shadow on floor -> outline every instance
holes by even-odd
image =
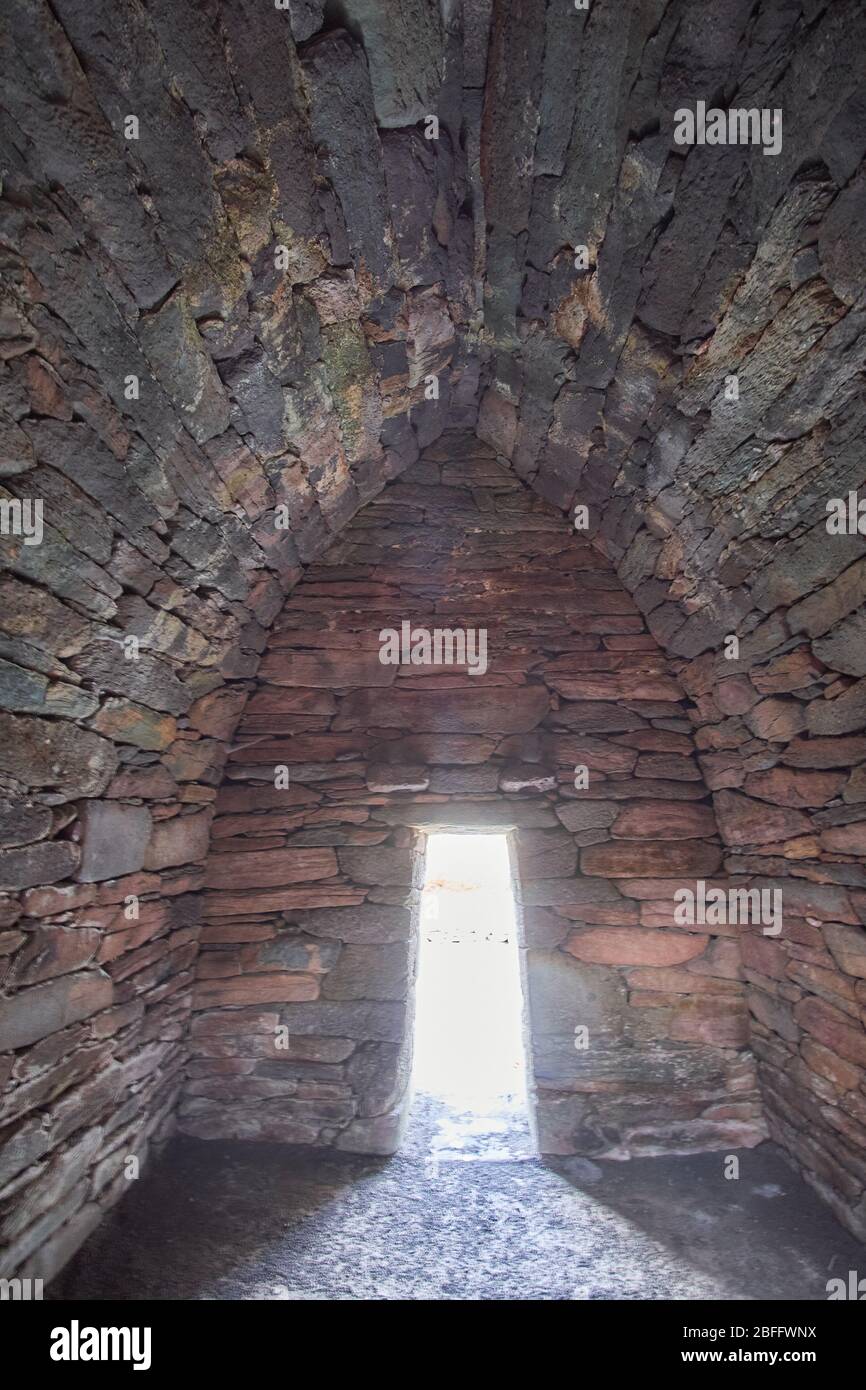
[[[256,1143],[175,1140],[55,1281],[48,1296],[57,1299],[231,1300],[328,1299],[825,1299],[828,1278],[866,1267],[866,1253],[770,1145],[739,1153],[740,1178],[726,1181],[722,1154],[598,1163],[468,1153],[443,1159],[416,1124],[407,1150],[389,1160]]]
[[[728,1154],[717,1153],[600,1163],[577,1159],[549,1159],[544,1162],[586,1198],[628,1222],[632,1229],[663,1248],[672,1266],[691,1267],[702,1289],[710,1279],[717,1292],[659,1296],[784,1300],[825,1300],[827,1280],[853,1269],[866,1269],[866,1248],[841,1226],[830,1210],[792,1169],[777,1146],[767,1142],[756,1149],[733,1151],[740,1162],[738,1179],[724,1177]],[[577,1289],[575,1297],[595,1296]]]

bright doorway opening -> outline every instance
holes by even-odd
[[[507,836],[503,834],[443,833],[428,836],[421,913],[413,1075],[413,1122],[427,1128],[429,1154],[434,1158],[512,1159],[534,1154],[527,1091],[524,1005]]]

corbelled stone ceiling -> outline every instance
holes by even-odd
[[[419,836],[436,825],[513,828],[523,910],[536,1116],[542,1152],[626,1156],[777,1143],[853,1233],[866,1239],[866,513],[866,400],[866,10],[853,0],[389,0],[14,0],[0,25],[0,547],[0,1272],[51,1278],[128,1188],[128,1157],[147,1161],[174,1131],[392,1153],[405,1122]],[[381,665],[378,631],[439,620],[489,631],[490,663],[484,674]],[[782,893],[782,930],[674,917],[675,891],[696,882]],[[748,139],[678,139],[678,111],[776,113]],[[585,1059],[572,1046],[579,1022],[599,1035]]]

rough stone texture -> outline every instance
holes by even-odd
[[[32,546],[3,526],[0,589],[0,891],[3,918],[0,1142],[0,1272],[53,1273],[126,1187],[120,1156],[158,1149],[170,1132],[183,1068],[203,871],[215,799],[238,718],[252,688],[268,630],[307,563],[331,544],[353,514],[441,433],[448,413],[472,426],[478,377],[463,339],[474,308],[472,223],[466,205],[458,13],[449,39],[436,7],[370,1],[346,6],[346,29],[317,34],[326,19],[321,0],[176,5],[33,0],[5,17],[0,41],[3,301],[0,317],[0,501],[43,500],[44,537]],[[370,842],[322,838],[281,853],[282,835],[258,857],[224,844],[222,875],[239,890],[284,883],[306,911],[364,899],[319,886],[337,874],[336,845]],[[439,140],[419,139],[424,173],[390,213],[386,179],[402,179],[382,127],[416,122],[429,113],[441,119]],[[329,726],[312,697],[274,735]],[[4,1224],[10,1182],[33,1223],[14,1235]],[[318,987],[315,970],[299,995],[271,973],[271,999],[311,998]],[[87,1126],[96,1138],[67,1170],[67,1147]],[[275,677],[306,689],[311,670],[302,666]],[[428,377],[438,379],[439,400],[427,400]]]
[[[151,835],[152,825],[151,813],[147,808],[113,801],[92,801],[82,803],[79,819],[81,838],[81,858],[77,878],[85,882],[115,879],[142,869]]]
[[[524,7],[495,3],[480,144],[486,179],[486,320],[489,354],[483,373],[479,431],[543,496],[564,510],[588,508],[587,534],[614,565],[686,691],[702,774],[711,789],[732,884],[782,889],[785,923],[769,964],[747,966],[752,1030],[771,1133],[855,1233],[866,1237],[864,1073],[847,1089],[817,1067],[816,1030],[856,1052],[849,1036],[866,1022],[853,949],[833,952],[819,895],[831,893],[854,934],[866,926],[864,637],[864,528],[828,529],[831,503],[866,496],[864,372],[866,331],[862,251],[866,130],[862,120],[866,13],[856,0],[812,6],[728,3],[709,12],[684,0],[624,7],[613,0],[594,0],[586,16],[546,6],[547,45]],[[698,102],[782,111],[782,146],[773,157],[754,145],[676,145],[673,113]],[[823,1006],[836,1007],[848,1022],[830,1023]],[[586,269],[573,265],[576,247],[587,247]],[[803,885],[814,885],[816,905],[803,903]]]
[[[528,837],[520,847],[528,945],[555,958],[552,976],[603,982],[613,1030],[589,1055],[575,1053],[569,1009],[535,1056],[538,1119],[546,1148],[585,1153],[733,1143],[756,1133],[753,1076],[743,1050],[744,986],[769,1130],[844,1222],[865,1235],[864,996],[866,709],[864,532],[828,530],[827,506],[864,492],[863,85],[866,19],[859,3],[726,3],[709,18],[689,0],[593,1],[588,14],[560,4],[447,6],[354,0],[327,13],[319,0],[178,5],[30,0],[4,14],[1,71],[0,503],[44,500],[43,541],[0,536],[0,903],[4,1053],[0,1051],[0,1271],[51,1276],[125,1190],[121,1157],[157,1151],[171,1131],[184,1077],[200,910],[208,915],[199,975],[207,1023],[272,1008],[234,1079],[190,1074],[182,1121],[192,1132],[371,1148],[399,1140],[399,1081],[375,1112],[357,1049],[395,1048],[408,1028],[404,998],[328,997],[328,972],[351,994],[384,962],[396,991],[413,898],[406,867],[417,828],[468,823],[567,835],[586,872],[575,878],[570,850]],[[377,631],[403,620],[489,626],[492,662],[486,676],[376,667]],[[726,924],[682,931],[671,908],[685,863],[720,886],[783,890],[780,938]],[[674,110],[721,99],[783,110],[783,149],[674,145]],[[440,435],[475,423],[497,454]],[[273,1076],[289,1059],[347,1074]],[[560,513],[585,505],[589,523],[574,543]],[[268,1051],[285,1015],[292,1047]],[[306,872],[273,881],[285,854]],[[573,791],[575,763],[590,769],[590,787]],[[203,892],[207,846],[218,884]],[[5,1214],[17,1194],[29,1225]]]
[[[370,66],[374,105],[378,126],[385,127],[414,125],[435,109],[444,65],[443,35],[439,7],[426,4],[423,0],[348,0],[345,9],[346,17],[359,26]]]
[[[287,599],[265,649],[255,693],[240,721],[216,804],[191,1043],[194,1076],[178,1112],[179,1126],[191,1136],[294,1140],[366,1153],[394,1151],[405,1115],[415,924],[424,830],[450,825],[512,829],[526,954],[535,1103],[543,1152],[584,1154],[680,1151],[730,1145],[731,1129],[716,1113],[735,1083],[740,1143],[763,1138],[737,951],[720,954],[726,927],[678,929],[672,919],[674,888],[717,875],[722,857],[712,808],[688,732],[686,704],[662,654],[607,561],[471,437],[457,433],[433,446],[354,521]],[[467,664],[383,664],[381,632],[405,620],[414,628],[486,631],[488,669],[471,675]],[[214,1050],[213,1030],[232,1030],[231,1012],[257,1004],[277,1006],[268,1037],[240,1022]],[[353,1040],[338,1064],[325,1054],[297,1069],[292,1042],[300,1035],[324,1046],[337,1037]],[[300,878],[315,878],[321,908],[294,896]],[[587,722],[596,730],[600,704],[618,716],[590,734],[570,731]],[[577,764],[588,767],[589,787],[575,790]],[[574,1047],[578,1027],[589,1027],[589,1049]],[[226,1057],[243,1073],[226,1085]],[[279,765],[289,771],[282,788],[273,785]],[[315,732],[306,733],[306,711],[314,710]]]

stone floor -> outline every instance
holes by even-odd
[[[724,1179],[722,1154],[595,1164],[577,1159],[544,1163],[528,1154],[521,1124],[477,1123],[422,1097],[416,1102],[406,1143],[396,1158],[378,1159],[261,1144],[177,1140],[89,1241],[49,1292],[54,1299],[238,1300],[717,1299],[824,1300],[828,1278],[864,1267],[864,1251],[784,1162],[772,1144],[740,1153],[740,1180]]]

